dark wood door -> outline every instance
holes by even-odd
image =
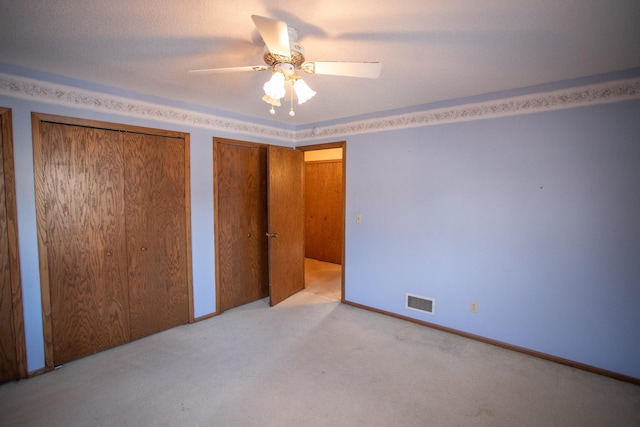
[[[24,347],[24,335],[18,258],[15,195],[12,141],[11,130],[11,110],[0,108],[0,384],[13,380],[26,377],[26,355]]]
[[[304,155],[302,151],[276,146],[268,146],[268,207],[269,253],[269,270],[270,296],[271,306],[275,305],[304,288]]]
[[[125,224],[122,139],[120,132],[70,125],[42,123],[40,137],[43,163],[44,207],[47,249],[47,262],[52,324],[53,362],[56,365],[124,343],[130,340],[128,291],[127,284],[127,252],[124,238]]]
[[[267,162],[267,147],[260,145],[219,139],[215,138],[214,143],[215,194],[216,258],[217,263],[216,268],[219,312],[263,298],[269,295],[267,249],[267,191],[266,184]]]
[[[322,261],[339,264],[342,262],[342,253],[343,195],[342,172],[343,168],[341,160],[305,162],[305,256]]]
[[[131,339],[136,339],[189,322],[189,296],[187,270],[186,202],[185,176],[187,168],[185,161],[185,140],[181,138],[131,133],[124,133],[123,137],[126,226],[126,236],[128,260],[128,279]]]

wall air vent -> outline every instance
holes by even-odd
[[[406,294],[406,308],[409,309],[423,312],[425,313],[434,314],[435,304],[435,299],[431,298],[424,297],[411,294]]]

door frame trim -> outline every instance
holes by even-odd
[[[0,128],[2,144],[5,191],[5,199],[8,247],[10,283],[12,299],[13,329],[16,353],[17,371],[17,379],[27,378],[28,374],[24,325],[24,316],[19,254],[17,205],[16,198],[14,157],[12,119],[11,109],[0,107]]]
[[[345,262],[346,244],[345,246],[346,238],[346,159],[346,149],[347,141],[340,141],[338,142],[333,142],[302,146],[296,147],[297,150],[304,151],[313,151],[336,148],[342,148],[342,189],[343,193],[342,208],[342,240],[341,244],[342,250],[341,260],[342,264],[341,273],[341,302],[345,303]]]
[[[188,133],[115,123],[32,112],[32,144],[33,149],[37,231],[41,297],[45,366],[40,372],[45,372],[54,369],[53,326],[52,322],[49,275],[48,264],[47,233],[45,221],[44,192],[44,161],[42,153],[41,125],[45,122],[111,130],[154,135],[184,139],[185,145],[185,218],[187,279],[188,301],[188,323],[194,323],[193,278],[192,261],[191,208],[190,181],[190,134]]]

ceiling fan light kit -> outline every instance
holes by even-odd
[[[298,104],[302,104],[310,99],[317,93],[309,87],[306,82],[301,79],[297,79],[293,81],[293,88],[295,92],[298,99]]]
[[[196,74],[248,71],[264,71],[268,69],[272,69],[272,75],[263,87],[265,94],[261,99],[271,105],[270,113],[275,114],[275,107],[281,105],[280,99],[286,95],[286,88],[285,83],[289,82],[291,86],[291,108],[289,115],[293,117],[295,113],[293,107],[293,92],[295,92],[299,104],[303,104],[317,94],[294,71],[299,70],[309,74],[318,74],[353,77],[370,78],[377,78],[381,71],[382,64],[378,62],[306,62],[304,55],[304,47],[298,43],[298,31],[294,28],[290,27],[284,22],[252,14],[252,19],[266,46],[266,50],[263,59],[267,66],[248,66],[225,68],[194,70],[189,71]]]
[[[285,80],[285,76],[282,72],[275,71],[272,75],[270,79],[264,84],[263,88],[265,95],[271,98],[275,99],[279,99],[285,96],[286,92],[284,85]]]

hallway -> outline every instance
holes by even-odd
[[[342,286],[341,282],[342,272],[342,268],[340,264],[335,264],[321,261],[309,258],[305,258],[305,289],[310,292],[329,299],[339,301],[342,299]]]

